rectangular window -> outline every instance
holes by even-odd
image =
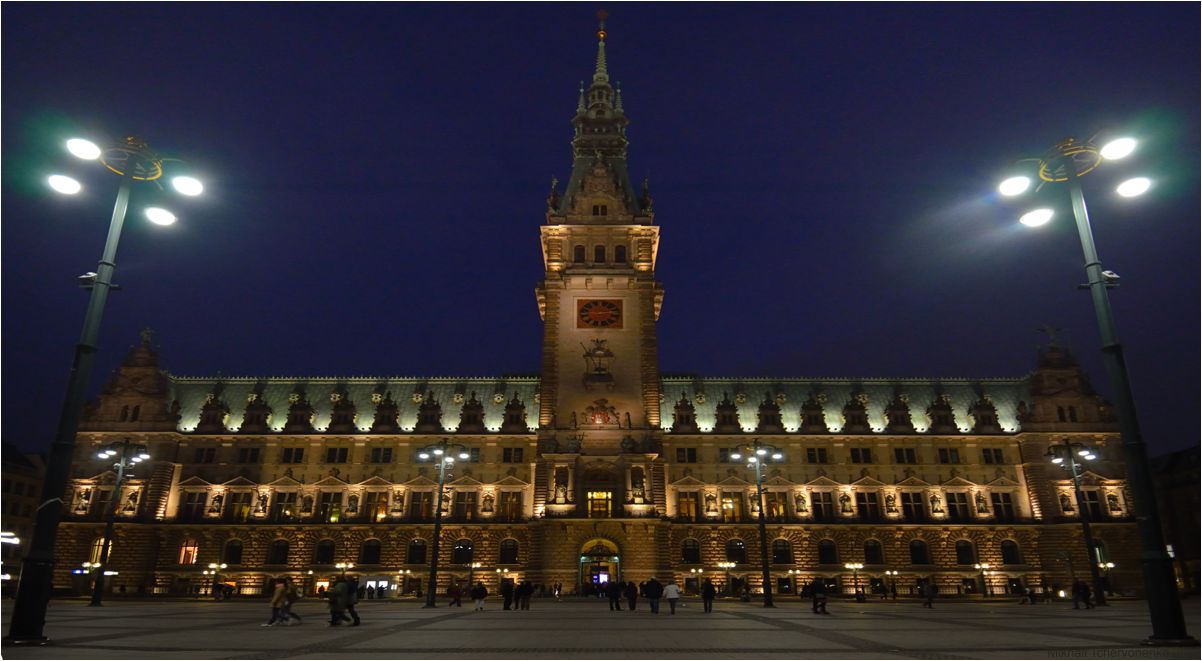
[[[827,449],[823,448],[807,448],[806,451],[807,462],[813,464],[824,464],[828,463],[827,454]]]
[[[326,463],[346,463],[348,458],[349,448],[327,448],[326,455]]]
[[[831,492],[812,492],[811,497],[811,502],[814,518],[819,521],[829,521],[834,519],[835,515],[833,496]]]
[[[497,515],[498,519],[502,521],[518,521],[522,519],[523,513],[522,492],[518,491],[504,491],[500,493],[500,500],[499,509]]]
[[[481,452],[480,448],[469,448],[469,454],[470,456],[469,461],[473,463],[479,463],[481,456]]]
[[[376,447],[372,447],[370,454],[370,463],[380,464],[381,463],[391,463],[392,459],[392,448]]]
[[[1090,520],[1094,521],[1098,521],[1102,519],[1103,515],[1099,493],[1097,490],[1089,489],[1083,489],[1081,492],[1083,501],[1088,513]]]
[[[226,521],[240,522],[244,522],[248,520],[251,512],[251,505],[253,494],[250,492],[233,492],[227,495],[227,501],[225,517]]]
[[[696,448],[676,448],[676,459],[677,463],[696,463],[697,459]]]
[[[281,456],[281,463],[288,464],[298,464],[303,463],[304,448],[298,447],[293,448],[283,448]]]
[[[370,522],[382,521],[387,517],[388,495],[386,492],[369,492],[364,495],[363,514],[364,519]]]
[[[524,448],[517,447],[519,448],[503,448],[502,453],[502,459],[503,463],[523,463],[524,455]]]
[[[112,502],[113,492],[111,489],[99,490],[96,497],[96,502],[94,514],[103,517],[107,516],[112,507]],[[18,507],[17,503],[13,503],[13,508]]]
[[[867,522],[880,520],[881,512],[879,497],[876,492],[860,492],[855,494],[855,498],[858,515],[861,521]]]
[[[967,521],[971,519],[967,494],[963,492],[950,492],[946,494],[947,496],[947,506],[949,518],[954,521]]]
[[[1000,493],[996,492],[991,494],[991,497],[994,516],[1000,521],[1013,521],[1015,517],[1014,507],[1010,493]]]
[[[944,464],[960,464],[959,452],[958,449],[952,448],[938,448],[939,463]]]
[[[238,463],[243,464],[250,464],[259,463],[260,453],[260,448],[239,448],[238,455]]]
[[[782,521],[786,520],[788,514],[787,507],[787,498],[785,492],[767,492],[764,494],[765,508],[765,516],[768,520],[775,521]]]
[[[474,491],[456,491],[454,497],[452,515],[456,520],[463,521],[470,521],[476,519],[476,511],[477,493]]]
[[[915,448],[894,448],[895,459],[895,463],[900,464],[918,464]]]
[[[851,448],[851,462],[857,464],[868,464],[872,463],[871,448]]]
[[[592,491],[587,493],[588,512],[589,518],[609,518],[611,515],[611,504],[612,494],[608,491]]]
[[[279,522],[292,521],[296,519],[297,511],[296,507],[297,499],[297,492],[276,492],[274,496],[274,501],[272,507],[272,519]]]
[[[677,516],[682,519],[689,521],[695,521],[700,520],[700,510],[698,493],[693,491],[686,492],[678,492],[677,499]]]
[[[326,491],[320,493],[317,516],[320,521],[334,523],[340,522],[341,514],[342,492],[338,491]]]
[[[434,494],[431,492],[411,492],[409,498],[409,518],[413,521],[427,521],[433,518],[433,502]]]
[[[213,463],[215,460],[215,456],[216,448],[210,448],[196,448],[194,452],[194,463]]]
[[[723,492],[721,500],[722,520],[725,522],[740,522],[743,518],[743,494],[739,492]]]
[[[719,448],[719,463],[729,463],[730,460],[729,455],[729,449],[725,448]]]
[[[180,516],[185,521],[198,521],[204,516],[207,499],[207,493],[194,491],[185,493]]]
[[[912,521],[918,521],[924,519],[924,512],[923,495],[919,492],[901,492],[902,513],[905,519]]]
[[[983,462],[986,464],[1004,464],[1003,453],[1002,449],[998,448],[987,448],[982,450]]]

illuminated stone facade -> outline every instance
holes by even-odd
[[[1087,503],[1119,590],[1136,588],[1135,534],[1112,414],[1067,352],[1051,340],[1026,376],[1000,379],[706,378],[659,373],[656,326],[665,292],[654,276],[660,236],[647,183],[636,189],[627,172],[626,118],[619,91],[610,85],[603,38],[591,84],[578,99],[571,175],[563,191],[553,181],[540,234],[546,275],[535,291],[544,326],[542,370],[535,376],[490,378],[191,378],[164,373],[148,336],[132,351],[83,422],[59,545],[58,586],[82,579],[69,572],[96,552],[104,506],[117,498],[119,515],[113,565],[130,592],[183,593],[209,589],[208,565],[226,563],[219,579],[256,594],[269,577],[289,575],[312,591],[336,575],[335,563],[351,562],[365,584],[388,584],[393,595],[425,587],[432,543],[441,548],[441,584],[472,571],[493,585],[506,578],[564,584],[569,592],[604,576],[638,581],[671,575],[691,590],[699,577],[760,589],[757,489],[752,471],[728,454],[754,438],[779,448],[784,458],[765,467],[764,504],[773,588],[786,593],[820,576],[852,590],[849,562],[861,562],[860,585],[878,589],[888,568],[903,595],[921,580],[937,581],[943,594],[1002,592],[1067,584],[1070,566],[1085,577],[1088,564],[1068,476],[1044,458],[1050,442],[1069,438],[1098,448],[1084,479]],[[111,471],[93,458],[98,447],[126,437],[146,445],[153,456],[116,495]],[[464,446],[472,458],[455,466],[439,506],[436,467],[418,459],[418,451],[445,438]],[[445,508],[441,540],[432,540],[434,506]]]

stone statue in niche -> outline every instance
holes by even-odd
[[[209,510],[209,513],[219,513],[222,509],[224,498],[223,494],[218,494],[213,497]]]
[[[887,494],[885,498],[886,512],[889,513],[895,513],[898,511],[896,505],[896,496],[893,494]]]
[[[558,504],[563,504],[567,503],[569,473],[567,468],[561,467],[556,469],[554,480],[554,502]]]
[[[1061,493],[1059,496],[1059,501],[1062,511],[1066,512],[1072,512],[1073,510],[1072,504],[1071,500],[1067,494]]]
[[[801,493],[797,493],[795,496],[795,510],[800,513],[808,512],[808,510],[805,496]]]
[[[938,494],[932,494],[929,499],[931,509],[932,513],[939,514],[945,513],[942,506],[942,500]]]
[[[359,495],[352,495],[348,498],[347,513],[356,513],[358,509],[359,503]]]
[[[442,495],[441,508],[444,513],[450,512],[452,498],[449,489],[448,491],[444,491]]]
[[[749,497],[750,503],[750,512],[753,514],[758,514],[760,507],[760,500],[759,496],[754,494]]]
[[[492,513],[494,510],[495,497],[491,494],[485,494],[482,500],[482,513]]]
[[[1106,500],[1108,508],[1111,512],[1121,512],[1121,507],[1117,495],[1112,493],[1106,495]]]
[[[92,494],[90,489],[84,488],[78,494],[75,509],[75,513],[84,513],[89,509]]]
[[[305,496],[302,501],[302,514],[310,514],[313,512],[314,500],[312,496]]]
[[[573,436],[568,438],[567,447],[567,453],[578,453],[580,452],[583,436]]]
[[[852,513],[851,500],[850,495],[844,493],[839,496],[839,501],[842,513],[848,514]]]
[[[706,514],[711,515],[716,515],[718,512],[717,503],[717,499],[715,495],[711,493],[707,493],[705,496],[706,510]]]
[[[393,499],[391,511],[395,513],[402,511],[403,507],[403,501],[404,497],[403,492],[399,491],[395,491],[393,495]]]
[[[635,467],[631,469],[631,494],[636,502],[642,502],[645,497],[645,476],[643,468],[639,467]]]
[[[620,445],[623,453],[634,453],[637,449],[637,444],[635,440],[632,436],[627,435],[622,438]]]
[[[139,491],[131,491],[128,495],[124,508],[124,512],[130,513],[136,511],[138,503],[139,495]]]
[[[268,502],[268,495],[265,493],[260,493],[258,497],[257,513],[263,514],[267,512]]]
[[[986,513],[988,510],[988,503],[984,496],[984,494],[978,491],[975,496],[975,500],[977,511],[981,513]]]

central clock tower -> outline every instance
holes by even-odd
[[[606,34],[601,24],[595,71],[587,90],[582,83],[574,118],[573,171],[561,193],[557,179],[552,181],[541,238],[545,275],[535,291],[544,325],[539,422],[543,437],[596,452],[645,441],[661,427],[656,327],[664,292],[654,276],[659,236],[646,181],[637,193],[632,185],[627,166],[626,118],[619,89],[610,84],[606,60]]]

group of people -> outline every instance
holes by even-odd
[[[292,605],[300,599],[300,595],[289,578],[275,580],[270,601],[271,615],[268,621],[260,626],[269,627],[278,625],[291,626],[295,622],[300,623],[302,618],[292,611]]]
[[[546,588],[524,580],[516,585],[511,581],[504,581],[500,587],[503,610],[530,610],[531,597],[536,593],[546,594]],[[484,610],[484,604],[489,592],[481,581],[466,591],[474,603],[474,610],[479,611]],[[448,588],[447,594],[450,599],[448,606],[461,607],[464,590],[457,582],[453,582]],[[558,600],[560,592],[560,587],[558,583],[551,590]]]
[[[673,579],[669,578],[666,585],[659,582],[655,577],[651,577],[648,581],[637,584],[633,581],[626,582],[616,581],[605,582],[598,586],[598,594],[608,597],[610,611],[622,611],[622,599],[625,598],[630,611],[635,611],[639,597],[647,599],[650,612],[654,614],[658,614],[660,599],[666,599],[669,604],[671,614],[675,614],[677,605],[682,595],[682,591]],[[707,603],[707,613],[712,611],[712,595]]]
[[[343,576],[334,581],[329,589],[319,592],[319,596],[327,601],[330,614],[329,626],[339,626],[346,622],[352,622],[351,626],[360,626],[361,620],[355,606],[359,600],[360,589],[357,579]],[[287,626],[301,622],[302,618],[292,610],[293,604],[302,597],[289,578],[275,579],[270,600],[271,615],[268,621],[260,626],[269,627],[280,625]]]

